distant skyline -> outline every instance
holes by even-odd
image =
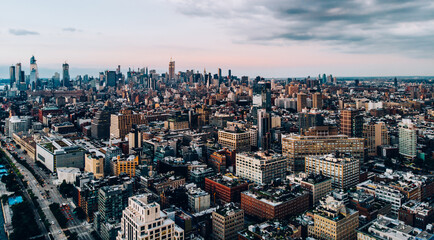
[[[115,70],[119,64],[125,74],[128,67],[141,68],[147,66],[160,72],[167,72],[170,58],[176,60],[176,72],[191,69],[216,73],[220,67],[225,75],[230,68],[235,76],[243,75],[282,78],[288,77],[315,76],[323,73],[341,76],[434,76],[434,2],[427,0],[400,1],[396,0],[332,0],[326,1],[264,0],[204,1],[182,0],[119,1],[105,0],[64,2],[51,0],[41,1],[7,1],[1,4],[4,10],[0,16],[0,78],[9,78],[9,66],[20,62],[28,75],[30,56],[35,55],[41,78],[51,77],[56,72],[61,73],[62,63],[66,61],[70,64],[71,76],[87,74],[95,76],[102,70]]]

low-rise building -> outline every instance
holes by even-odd
[[[313,226],[308,226],[308,235],[317,239],[344,240],[349,240],[356,239],[356,229],[359,225],[358,217],[359,217],[358,211],[356,211],[345,206],[344,202],[336,200],[332,196],[328,196],[323,200],[320,201],[320,205],[314,210],[312,211],[311,215],[313,215]]]
[[[209,193],[206,192],[199,188],[190,188],[187,193],[188,197],[188,205],[191,210],[195,212],[200,212],[210,208],[210,197]]]
[[[308,192],[303,191],[300,186],[296,185],[290,186],[285,184],[277,187],[267,186],[257,186],[241,193],[241,207],[247,215],[258,217],[260,219],[273,219],[275,218],[282,219],[289,216],[295,216],[305,211],[309,208],[309,196]]]
[[[240,202],[241,198],[241,192],[248,190],[249,183],[246,181],[235,176],[231,174],[224,175],[218,175],[210,177],[205,178],[205,191],[210,193],[212,202],[218,200],[224,203],[236,202]]]
[[[36,145],[36,160],[40,162],[46,166],[51,172],[55,172],[58,167],[72,167],[82,169],[84,168],[84,149],[78,146],[73,144],[70,140],[66,139],[61,139],[59,140],[52,140],[44,142],[41,142]]]
[[[410,200],[402,205],[398,212],[398,219],[406,224],[417,228],[424,229],[428,224],[432,224],[434,219],[434,211],[432,207],[428,203],[424,202],[419,202],[414,200]]]
[[[357,240],[375,240],[379,239],[381,240],[385,239],[390,240],[406,240],[410,239],[425,240],[429,240],[434,238],[433,234],[417,229],[405,224],[405,223],[396,219],[390,218],[385,216],[379,215],[378,218],[371,222],[358,229],[357,230]]]

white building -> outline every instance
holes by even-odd
[[[336,157],[332,154],[321,156],[307,156],[305,159],[305,173],[313,173],[319,174],[321,173],[326,176],[332,178],[332,186],[335,188],[344,189],[348,189],[355,186],[359,183],[359,176],[360,172],[359,167],[359,160],[355,158],[343,157]]]
[[[61,139],[59,140],[53,140],[45,142],[38,143],[36,146],[36,160],[39,161],[47,167],[51,172],[55,172],[59,167],[70,167],[82,169],[84,168],[84,150],[79,146],[75,145],[70,141],[66,139]]]
[[[12,117],[6,119],[5,122],[5,135],[12,138],[14,133],[17,133],[22,132],[27,135],[27,131],[31,128],[31,117],[27,116],[22,117],[14,116],[10,116]]]
[[[74,184],[76,180],[76,176],[80,175],[81,173],[80,169],[76,168],[69,168],[59,167],[61,168],[57,168],[58,185],[59,184],[60,184],[64,181],[67,183]]]
[[[407,158],[411,158],[412,159],[416,157],[416,153],[417,137],[416,129],[414,125],[411,121],[410,119],[403,119],[401,123],[399,125],[399,153],[402,155]]]
[[[248,179],[256,183],[261,184],[267,184],[278,178],[284,179],[286,171],[286,166],[287,162],[285,157],[279,154],[270,153],[259,151],[254,153],[249,152],[243,153],[237,153],[236,158],[236,175],[243,178]]]
[[[148,199],[146,194],[134,196],[129,198],[128,207],[123,211],[123,215],[121,221],[121,229],[118,233],[117,240],[148,240],[155,239],[178,240],[184,240],[184,230],[175,225],[174,221],[168,218],[160,209],[160,205],[157,203],[148,203]]]

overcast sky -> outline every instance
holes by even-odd
[[[128,67],[136,68],[148,66],[159,71],[167,71],[170,57],[176,61],[176,72],[188,69],[216,72],[220,66],[227,75],[227,69],[232,69],[232,74],[240,76],[289,77],[314,76],[324,73],[339,76],[373,76],[434,75],[434,0],[304,0],[218,0],[117,0],[69,1],[53,0],[35,1],[2,1],[0,17],[0,78],[8,78],[8,66],[21,61],[28,75],[30,56],[35,55],[42,77],[51,77],[55,71],[60,72],[62,63],[66,61],[70,64],[71,75],[84,74],[97,75],[98,71],[113,70],[120,64],[124,73]]]

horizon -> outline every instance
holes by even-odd
[[[66,61],[70,64],[72,75],[83,74],[79,69],[87,69],[97,72],[107,69],[115,69],[117,65],[134,67],[145,66],[161,71],[167,72],[169,59],[173,57],[177,64],[175,69],[205,69],[215,71],[219,68],[232,69],[235,75],[260,75],[268,78],[284,76],[307,76],[317,72],[341,76],[434,76],[434,64],[434,3],[428,0],[402,1],[338,1],[329,2],[317,1],[307,4],[303,2],[278,0],[266,1],[260,0],[252,2],[243,0],[214,2],[209,0],[200,2],[185,0],[157,0],[144,2],[135,0],[120,4],[116,1],[76,1],[72,4],[48,0],[43,2],[27,1],[10,1],[3,4],[4,9],[20,9],[20,17],[16,18],[14,11],[5,11],[0,18],[0,29],[2,52],[0,59],[0,78],[8,78],[8,66],[21,62],[27,74],[29,60],[32,55],[36,57],[43,77],[51,77],[44,74],[44,69],[50,70],[61,69],[61,64]]]

